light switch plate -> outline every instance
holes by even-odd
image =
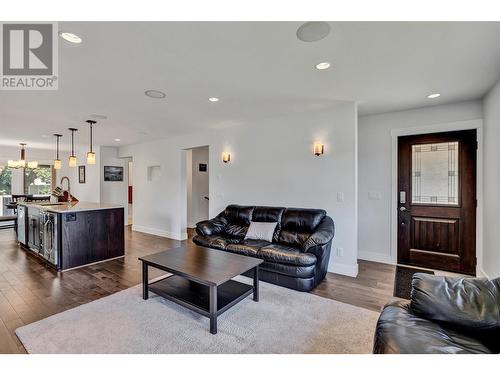
[[[344,202],[344,193],[342,192],[338,192],[337,195],[337,201],[340,202]]]

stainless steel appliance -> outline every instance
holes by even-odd
[[[27,243],[26,228],[26,216],[27,210],[25,206],[20,205],[17,209],[17,218],[18,216],[17,225],[17,232],[18,242],[24,245],[28,244]]]
[[[29,249],[37,253],[39,253],[41,249],[41,239],[42,229],[41,216],[40,209],[35,206],[29,206],[27,210],[28,220],[28,236],[27,241]]]
[[[59,218],[58,214],[50,212],[41,211],[41,218],[42,226],[41,237],[42,235],[41,244],[40,255],[53,265],[57,267],[59,262]]]

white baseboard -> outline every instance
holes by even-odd
[[[395,264],[392,260],[390,255],[372,251],[359,251],[358,254],[358,259],[359,259],[381,263],[391,264]]]
[[[334,263],[329,267],[328,271],[331,272],[335,273],[352,277],[357,277],[358,273],[358,264],[348,264]]]
[[[184,239],[177,233],[162,230],[154,228],[151,228],[132,224],[132,230],[140,232],[159,236],[177,240],[182,240],[187,238],[187,233]]]
[[[481,266],[477,266],[477,270],[476,271],[477,277],[483,277],[491,280],[491,279]]]

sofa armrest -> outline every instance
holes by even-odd
[[[489,336],[500,336],[500,279],[490,280],[483,278],[449,277],[420,274],[415,274],[412,281],[411,308],[416,315],[461,332],[465,332],[473,336],[480,336],[483,340]]]
[[[334,225],[333,221],[329,216],[325,216],[316,229],[316,231],[310,235],[308,239],[304,242],[303,247],[303,252],[308,252],[312,249],[316,247],[323,246],[329,243],[333,239],[334,235]]]
[[[491,350],[477,340],[446,329],[435,322],[416,316],[410,307],[410,303],[403,301],[396,301],[386,305],[382,311],[377,323],[374,339],[373,353],[378,354],[442,354],[475,353],[491,353]]]
[[[223,216],[219,215],[216,218],[209,220],[202,221],[196,224],[196,232],[202,236],[206,236],[220,234],[224,232],[227,224],[227,220]]]

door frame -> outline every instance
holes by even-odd
[[[397,265],[397,255],[398,243],[397,239],[398,229],[398,148],[398,137],[403,136],[465,130],[476,129],[478,146],[477,153],[476,189],[477,193],[476,226],[476,257],[477,259],[476,272],[477,277],[486,276],[483,270],[483,204],[483,120],[480,119],[462,121],[396,129],[391,129],[391,140],[392,144],[391,151],[391,226],[391,245],[390,254],[392,263]]]
[[[208,204],[209,208],[209,217],[210,213],[211,203],[210,205],[211,193],[210,184],[212,180],[212,169],[210,166],[212,163],[212,157],[211,153],[212,145],[208,143],[203,143],[201,144],[197,144],[179,149],[180,155],[180,185],[181,199],[179,203],[181,212],[181,219],[180,236],[179,240],[187,240],[188,238],[187,206],[187,172],[188,160],[187,155],[188,151],[196,148],[207,147],[209,152],[208,153],[208,167],[209,191],[209,200]]]

